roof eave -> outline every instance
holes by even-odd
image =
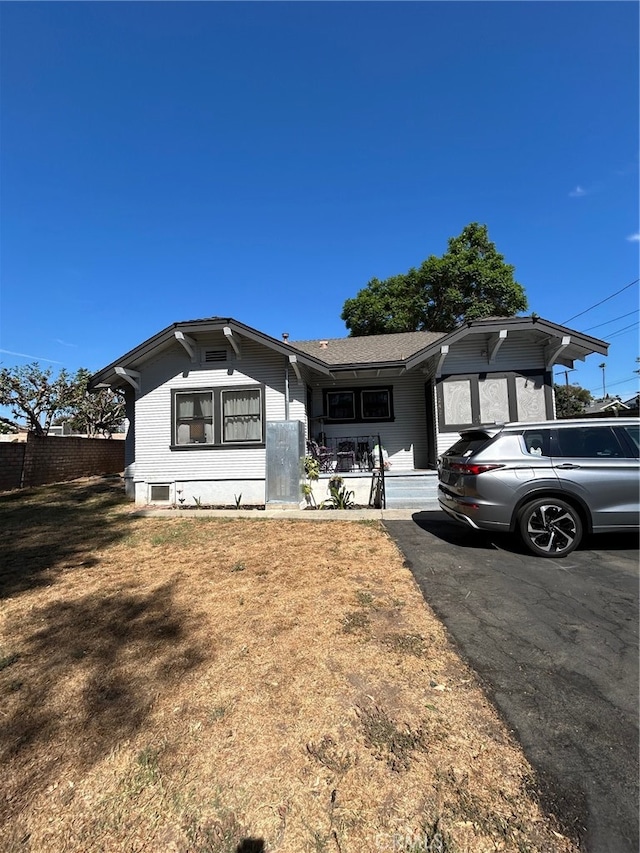
[[[231,318],[217,318],[210,320],[200,320],[177,322],[170,325],[91,376],[88,387],[93,390],[103,385],[120,386],[126,384],[116,372],[116,368],[121,367],[129,369],[135,368],[142,361],[146,360],[156,352],[160,352],[175,340],[175,331],[186,330],[193,333],[216,331],[222,331],[226,327],[238,332],[238,334],[262,344],[280,353],[285,357],[294,356],[296,362],[326,375],[330,375],[330,367],[324,362],[300,351],[286,343],[273,338]]]

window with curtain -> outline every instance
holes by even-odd
[[[175,444],[179,445],[202,444],[213,444],[213,392],[178,392],[175,396]]]
[[[262,442],[262,434],[261,393],[259,389],[240,389],[232,391],[228,390],[222,391],[223,442]]]

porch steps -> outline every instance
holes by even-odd
[[[437,490],[438,486],[437,472],[433,471],[423,472],[412,474],[386,474],[385,479],[386,507],[392,509],[438,510]]]

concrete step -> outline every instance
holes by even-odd
[[[392,509],[414,509],[431,510],[439,508],[437,497],[438,481],[435,472],[433,474],[421,475],[395,475],[385,477],[386,507]]]

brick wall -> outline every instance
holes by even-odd
[[[20,486],[27,444],[23,442],[7,443],[3,442],[0,445],[0,491],[10,490]]]
[[[26,444],[0,443],[0,489],[4,490],[70,480],[82,477],[113,473],[121,473],[124,469],[124,441],[116,440],[69,437],[38,437],[29,433]]]

